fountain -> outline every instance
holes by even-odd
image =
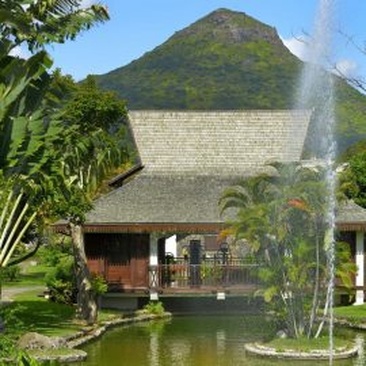
[[[333,342],[333,307],[335,272],[335,239],[334,235],[335,223],[335,181],[336,181],[334,164],[336,151],[336,145],[334,135],[334,127],[335,123],[334,110],[333,82],[331,74],[323,70],[331,58],[332,43],[334,6],[335,0],[320,0],[318,12],[314,26],[313,36],[307,45],[308,52],[306,56],[307,61],[304,66],[299,85],[299,91],[296,103],[296,108],[313,110],[313,121],[310,131],[310,137],[308,141],[309,157],[319,159],[325,166],[325,176],[328,195],[327,215],[328,231],[324,245],[327,257],[329,275],[326,302],[324,309],[324,317],[329,316],[329,365],[333,364],[334,347]]]
[[[238,364],[244,361],[247,365],[269,365],[273,362],[269,360],[257,362],[257,360],[248,358],[243,350],[243,343],[261,340],[267,335],[275,333],[267,324],[263,327],[258,327],[259,319],[246,317],[244,325],[239,329],[236,319],[224,319],[221,324],[217,325],[218,319],[207,317],[177,318],[163,324],[159,330],[149,328],[145,325],[136,328],[128,332],[122,329],[111,335],[109,343],[105,342],[100,348],[105,347],[98,356],[109,355],[108,365],[121,354],[121,347],[125,347],[124,354],[131,358],[131,364],[147,364],[151,365],[166,364],[211,364],[218,360],[221,365]],[[331,74],[324,71],[324,66],[329,62],[332,42],[332,18],[335,0],[320,0],[319,11],[316,20],[313,37],[308,44],[307,62],[301,75],[295,109],[311,109],[313,113],[313,122],[311,126],[308,157],[316,165],[321,164],[325,169],[327,192],[327,212],[326,219],[328,231],[325,236],[324,248],[326,252],[328,271],[328,282],[326,293],[324,312],[324,319],[329,320],[329,364],[332,365],[335,355],[333,340],[333,306],[335,271],[335,240],[334,236],[335,222],[335,183],[336,179],[334,166],[336,147],[333,131],[335,122],[334,113],[333,83]],[[129,352],[130,349],[148,349],[142,358],[139,352]],[[150,338],[141,336],[145,332],[150,334]],[[277,365],[288,364],[284,361],[278,361]],[[149,358],[148,363],[144,363],[143,358]],[[359,343],[363,341],[364,337],[360,336]],[[211,325],[210,321],[215,322],[215,326]],[[93,365],[99,364],[97,359]]]

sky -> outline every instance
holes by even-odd
[[[69,41],[61,45],[53,45],[47,48],[54,60],[54,67],[60,68],[64,74],[70,74],[77,81],[81,80],[89,74],[103,74],[126,65],[163,43],[176,32],[188,26],[216,9],[223,8],[243,12],[266,24],[275,28],[286,46],[300,58],[306,59],[305,53],[306,43],[298,41],[313,32],[315,20],[321,1],[332,3],[331,19],[334,31],[329,65],[335,65],[348,75],[366,79],[366,55],[356,48],[362,48],[366,42],[366,0],[100,0],[108,7],[111,20],[82,33],[75,41]],[[94,0],[83,0],[86,6]]]

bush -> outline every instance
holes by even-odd
[[[18,314],[23,312],[25,307],[21,305],[16,303],[12,303],[10,306],[0,305],[0,317],[2,320],[5,326],[5,333],[9,333],[8,332],[13,334],[18,332],[22,332],[24,329],[24,324],[19,318]]]
[[[66,304],[73,304],[76,299],[76,283],[74,273],[74,258],[71,256],[65,256],[59,259],[59,263],[46,275],[45,279],[46,285],[49,290],[49,299],[54,302]]]
[[[0,273],[0,280],[3,281],[7,281],[11,282],[15,281],[19,278],[20,272],[20,267],[17,265],[12,265],[14,266],[4,267],[6,268],[1,268]]]
[[[92,277],[92,286],[93,290],[96,295],[101,295],[107,292],[108,288],[108,285],[105,279],[105,278],[100,275],[96,274],[93,274]]]
[[[55,267],[66,257],[72,256],[72,248],[70,240],[56,240],[43,246],[38,250],[37,257],[40,263],[50,267]]]
[[[14,357],[16,354],[16,348],[15,341],[9,337],[1,334],[0,339],[0,359],[5,358]],[[0,363],[1,365],[1,360]]]
[[[143,309],[143,313],[151,314],[156,315],[160,315],[164,314],[165,310],[163,305],[162,302],[158,301],[150,301],[149,303],[145,305]]]
[[[0,365],[7,365],[14,364],[18,366],[37,366],[41,364],[25,352],[17,349],[15,340],[12,339],[6,336],[0,336]]]

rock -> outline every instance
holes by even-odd
[[[276,334],[277,337],[283,339],[287,338],[288,336],[286,332],[287,331],[282,330],[279,330]]]
[[[34,349],[54,349],[66,346],[66,342],[63,338],[59,337],[50,337],[34,332],[30,332],[25,334],[19,339],[17,344],[19,348],[27,350]]]

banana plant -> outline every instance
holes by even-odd
[[[55,110],[46,103],[45,95],[49,87],[50,77],[47,72],[53,63],[44,48],[48,44],[75,38],[80,31],[88,29],[98,23],[108,20],[108,14],[104,6],[99,5],[83,8],[80,0],[0,0],[0,177],[2,188],[0,198],[0,268],[9,264],[17,246],[26,232],[36,221],[40,221],[50,205],[49,197],[59,178],[63,175],[59,171],[60,162],[56,158],[61,156],[57,149],[61,144],[64,128]],[[11,52],[18,46],[28,47],[32,55],[27,59],[12,56]]]

